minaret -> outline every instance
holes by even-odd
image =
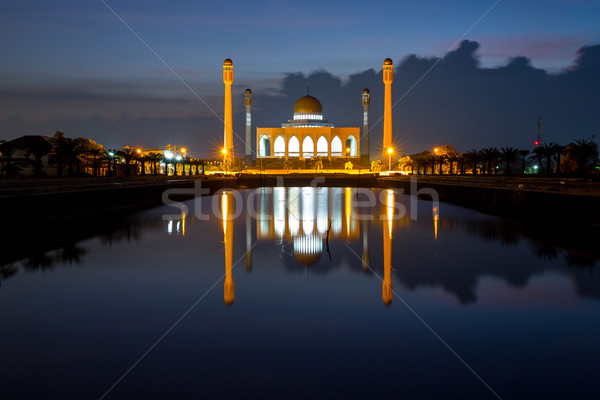
[[[369,89],[365,88],[362,95],[363,113],[363,133],[362,137],[363,139],[363,143],[361,146],[361,162],[363,166],[370,166],[370,158],[369,135],[369,116],[368,111],[370,103],[370,93]]]
[[[234,155],[233,150],[233,140],[232,117],[232,101],[231,88],[233,81],[233,68],[232,60],[228,58],[224,60],[223,69],[223,81],[225,85],[224,121],[224,159],[229,160],[231,166],[233,166]]]
[[[221,196],[221,204],[223,223],[223,227],[225,251],[225,267],[224,300],[227,305],[232,305],[234,300],[234,283],[232,275],[232,259],[233,225],[233,218],[230,214],[234,204],[229,204],[234,201],[234,197],[230,193],[224,192]]]
[[[245,101],[246,115],[245,150],[245,159],[246,165],[250,166],[253,165],[252,161],[252,157],[251,152],[252,154],[251,137],[251,114],[252,96],[252,92],[249,88],[245,90]]]
[[[394,194],[392,190],[387,190],[387,194],[385,208],[386,214],[383,223],[383,239],[384,261],[384,276],[382,284],[382,299],[385,305],[391,305],[393,294],[391,273],[392,241],[392,228],[394,204]]]
[[[393,67],[392,61],[389,57],[384,60],[383,71],[383,81],[385,85],[384,112],[384,121],[383,144],[383,149],[385,155],[392,147],[392,93],[393,71]]]

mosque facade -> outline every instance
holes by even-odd
[[[317,157],[330,160],[338,158],[348,158],[360,157],[360,127],[335,127],[333,123],[323,119],[323,109],[319,100],[308,94],[298,99],[294,106],[293,113],[293,119],[281,124],[281,127],[256,127],[256,142],[257,158],[261,159],[276,158],[291,159],[296,158],[302,160]]]

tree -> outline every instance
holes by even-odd
[[[92,168],[93,166],[93,176],[95,177],[99,175],[98,171],[99,169],[99,165],[102,161],[102,160],[106,159],[107,153],[103,146],[99,144],[93,140],[87,138],[87,143],[85,144],[86,152],[91,155],[92,155],[93,159]]]
[[[521,174],[524,174],[525,172],[525,162],[526,156],[531,152],[528,150],[518,150],[518,154],[520,155],[522,163],[521,166]]]
[[[472,174],[475,175],[477,174],[477,166],[481,158],[481,156],[480,152],[475,149],[472,149],[466,153],[465,154],[466,158],[472,163]]]
[[[511,167],[512,163],[518,160],[519,156],[519,152],[516,148],[510,147],[502,147],[501,150],[501,159],[504,161],[505,165],[505,172],[506,176],[511,175]]]
[[[495,167],[499,158],[500,154],[499,150],[495,147],[488,147],[490,148],[485,148],[481,150],[481,155],[487,166],[486,170],[487,174],[491,174]]]
[[[534,152],[538,153],[540,157],[541,162],[541,158],[545,158],[546,162],[546,166],[545,171],[546,175],[550,175],[552,172],[552,167],[551,163],[555,154],[559,149],[559,145],[555,142],[550,142],[543,145],[535,148]]]
[[[147,156],[149,162],[151,163],[152,167],[152,173],[153,175],[157,175],[159,170],[157,164],[162,160],[163,156],[163,154],[156,152],[149,152]]]
[[[63,132],[57,130],[53,138],[53,139],[56,144],[58,171],[58,176],[62,176],[62,167],[63,163],[66,163],[68,168],[68,176],[73,176],[73,169],[75,164],[79,167],[79,161],[78,156],[85,151],[84,139],[79,138],[75,139],[65,137]]]
[[[598,160],[598,145],[593,140],[593,135],[591,140],[587,140],[583,138],[578,139],[566,146],[565,151],[564,151],[568,158],[575,164],[577,173],[582,176],[586,174],[590,163],[596,163]]]
[[[446,155],[447,159],[449,163],[449,174],[452,175],[454,170],[453,171],[453,166],[455,162],[459,161],[460,157],[459,153],[457,151],[453,150],[449,150]],[[458,170],[458,165],[457,168]]]
[[[116,154],[121,157],[125,160],[125,174],[127,177],[131,176],[130,163],[132,159],[133,159],[135,155],[135,151],[131,148],[129,146],[125,146],[125,147],[119,150],[118,150]]]

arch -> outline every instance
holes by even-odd
[[[357,142],[353,135],[351,135],[347,138],[346,143],[346,149],[350,148],[350,154],[348,154],[352,157],[356,157],[357,155]]]
[[[299,157],[300,150],[300,146],[298,138],[294,135],[290,139],[288,143],[288,157]]]
[[[270,157],[271,155],[271,150],[270,146],[271,146],[269,138],[267,136],[263,136],[260,141],[259,148],[259,156],[262,157]]]
[[[278,136],[275,140],[274,145],[274,156],[277,157],[284,157],[285,155],[285,141],[283,137],[282,136]]]
[[[303,158],[310,158],[314,157],[314,142],[310,136],[306,136],[303,142],[302,146]]]
[[[341,139],[337,136],[336,136],[332,139],[331,144],[331,155],[334,156],[341,156],[343,155],[342,144]]]
[[[327,140],[325,136],[321,136],[317,141],[317,156],[324,157],[328,157],[328,144]]]

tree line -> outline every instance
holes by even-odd
[[[437,147],[431,151],[426,150],[422,152],[403,156],[397,161],[398,170],[418,174],[502,174],[510,176],[515,173],[552,175],[569,174],[584,176],[595,172],[598,168],[598,159],[599,153],[597,144],[592,136],[591,140],[583,138],[575,140],[567,145],[560,145],[555,142],[549,142],[535,147],[532,151],[519,149],[512,147],[473,149],[463,153],[456,152],[451,144]]]

